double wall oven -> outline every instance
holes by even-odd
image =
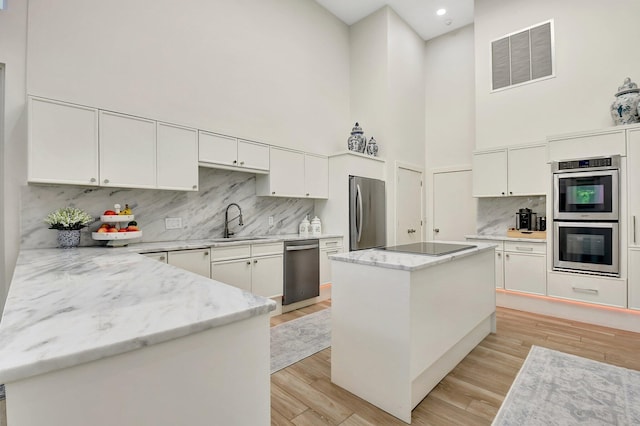
[[[554,188],[553,199],[554,213],[554,270],[558,270],[615,276],[619,276],[619,190],[620,156],[603,157],[552,163]]]

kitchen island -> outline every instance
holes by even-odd
[[[0,382],[6,385],[8,425],[62,424],[67,425],[190,425],[235,424],[268,425],[270,417],[269,334],[269,312],[276,308],[273,301],[133,253],[102,248],[24,250],[20,253],[0,326]]]
[[[332,341],[331,378],[332,382],[408,423],[411,423],[411,410],[481,341],[491,332],[495,332],[494,245],[478,243],[475,247],[454,253],[435,256],[386,251],[374,249],[331,255],[333,273],[332,296]]]

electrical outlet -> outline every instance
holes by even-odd
[[[182,224],[182,218],[177,217],[179,218],[165,218],[165,229],[167,230],[176,229],[180,229],[183,227]]]
[[[269,216],[268,219],[268,224],[269,226],[273,226],[274,222],[274,220],[273,216]]]

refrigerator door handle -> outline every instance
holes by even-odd
[[[362,221],[363,217],[363,213],[362,196],[360,187],[357,183],[356,188],[357,200],[359,207],[359,226],[357,226],[357,242],[360,242],[362,233],[362,229],[363,225]]]

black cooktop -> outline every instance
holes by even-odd
[[[380,248],[380,250],[418,254],[433,256],[438,256],[452,253],[476,247],[475,245],[452,244],[448,243],[428,242],[419,242],[421,243],[416,243]]]

